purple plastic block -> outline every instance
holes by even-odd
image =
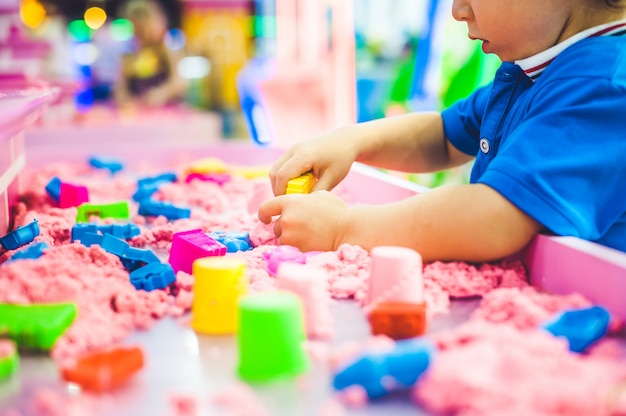
[[[66,208],[78,206],[84,203],[89,202],[89,197],[88,190],[86,187],[79,185],[75,185],[67,183],[61,182],[60,185],[59,199],[58,202],[60,208]]]
[[[305,254],[295,247],[286,245],[278,246],[273,250],[266,252],[263,255],[267,261],[266,268],[271,275],[275,276],[281,262],[286,262],[304,264],[306,263],[306,258]]]
[[[173,236],[171,248],[168,262],[176,273],[180,270],[190,274],[192,273],[192,264],[196,259],[211,256],[224,256],[227,251],[226,247],[207,235],[200,229],[193,230],[175,233]]]

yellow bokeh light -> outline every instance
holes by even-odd
[[[43,5],[37,0],[24,0],[21,5],[20,10],[20,18],[23,23],[28,27],[33,29],[36,28],[42,24],[46,18],[46,11]]]
[[[84,16],[84,20],[87,26],[92,29],[95,30],[99,28],[106,22],[107,18],[107,14],[102,8],[98,7],[90,7],[85,11]]]

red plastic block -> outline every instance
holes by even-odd
[[[98,392],[106,391],[114,388],[124,383],[133,375],[144,366],[144,357],[142,349],[138,347],[120,347],[110,350],[96,352],[80,357],[68,365],[64,365],[61,369],[61,375],[64,380],[78,384],[82,389]]]
[[[423,335],[426,330],[426,303],[417,304],[397,302],[383,302],[376,306],[369,315],[368,319],[370,323],[371,331],[373,335],[385,335],[395,340],[405,339]]]

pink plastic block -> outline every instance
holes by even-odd
[[[88,190],[86,187],[79,185],[75,185],[61,182],[60,186],[59,201],[59,207],[64,208],[75,207],[81,205],[82,203],[89,202],[89,195]]]
[[[207,235],[200,229],[193,230],[175,233],[173,236],[169,259],[168,261],[176,274],[180,270],[190,274],[192,273],[192,266],[194,261],[199,258],[214,256],[224,256],[227,251],[227,247]]]
[[[366,308],[366,312],[383,302],[399,302],[415,304],[420,304],[424,302],[422,273],[423,269],[421,255],[414,250],[405,247],[385,246],[378,246],[371,250],[372,263],[368,299],[369,303]]]
[[[327,288],[328,284],[328,276],[324,269],[317,267],[296,263],[284,262],[279,265],[277,273],[277,279],[276,283],[277,289],[281,289],[293,292],[301,299],[304,308],[305,324],[308,338],[329,338],[333,332],[333,321],[331,313],[331,301],[330,294]]]

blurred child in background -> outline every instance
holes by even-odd
[[[178,74],[177,65],[182,56],[182,50],[175,51],[166,47],[164,40],[169,29],[179,26],[182,6],[178,0],[127,0],[121,2],[116,8],[119,16],[127,19],[134,25],[134,34],[136,45],[134,53],[123,56],[121,64],[121,73],[115,89],[115,102],[122,107],[137,105],[151,107],[161,106],[182,101],[185,97],[188,86],[186,81]]]

